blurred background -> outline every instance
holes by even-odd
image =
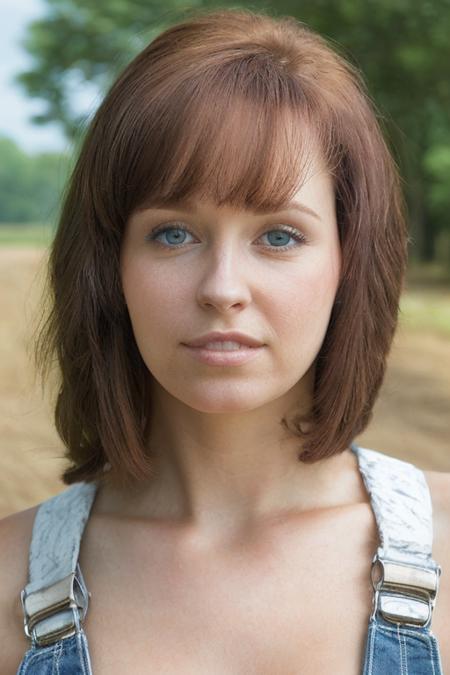
[[[378,108],[381,122],[401,172],[408,204],[411,239],[407,285],[401,301],[400,323],[389,359],[388,370],[369,429],[355,441],[362,445],[411,461],[425,470],[450,471],[450,42],[450,0],[285,0],[247,4],[200,1],[188,4],[173,0],[0,0],[0,491],[0,517],[29,507],[65,488],[58,476],[64,465],[62,444],[54,429],[50,392],[42,392],[32,368],[31,352],[47,257],[66,179],[85,130],[106,89],[125,64],[161,30],[181,19],[188,8],[243,7],[300,18],[331,40],[344,55],[363,72],[371,96]]]

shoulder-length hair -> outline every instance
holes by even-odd
[[[407,234],[404,202],[398,172],[378,122],[378,116],[359,71],[314,31],[295,19],[238,9],[195,13],[157,36],[124,70],[105,97],[89,127],[66,192],[47,268],[51,307],[36,339],[35,359],[44,381],[55,356],[60,377],[55,407],[55,424],[71,464],[60,476],[65,484],[103,478],[105,462],[111,465],[109,479],[127,487],[153,475],[154,464],[144,442],[151,424],[150,375],[136,345],[122,290],[119,269],[121,239],[130,213],[145,204],[169,205],[197,196],[255,211],[277,210],[294,196],[305,167],[309,140],[315,136],[333,180],[342,260],[341,276],[327,331],[316,360],[313,401],[309,416],[293,420],[289,429],[301,439],[299,461],[313,462],[343,451],[368,424],[383,377],[396,325],[407,258]]]

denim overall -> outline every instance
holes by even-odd
[[[369,572],[374,592],[372,612],[369,621],[364,661],[360,675],[443,675],[437,639],[431,631],[432,612],[435,605],[441,568],[432,558],[432,505],[428,486],[423,472],[412,464],[370,449],[352,444],[376,520],[381,545],[375,551]],[[35,517],[30,548],[28,583],[21,593],[25,632],[31,643],[17,671],[17,675],[92,675],[87,638],[83,628],[90,595],[86,587],[78,561],[81,538],[93,503],[98,483],[77,482],[40,505]]]

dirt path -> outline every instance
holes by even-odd
[[[51,407],[48,402],[42,399],[38,385],[33,382],[33,371],[26,350],[29,341],[44,271],[42,249],[0,249],[0,412],[0,517],[33,505],[65,488],[57,476],[64,466],[62,444],[53,428]],[[450,471],[449,421],[450,417],[450,340],[437,333],[407,329],[402,325],[397,333],[389,361],[389,368],[369,429],[356,440],[360,445],[373,448],[415,463],[422,468]]]

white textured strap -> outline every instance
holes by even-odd
[[[381,545],[378,550],[379,557],[400,562],[423,565],[434,569],[437,565],[432,559],[433,525],[432,520],[432,504],[429,489],[423,471],[408,462],[384,454],[374,450],[353,445],[352,448],[356,453],[365,485],[369,493],[379,532]]]
[[[72,485],[62,492],[42,503],[36,513],[32,534],[29,556],[29,576],[28,583],[25,589],[27,594],[51,585],[75,572],[78,559],[81,539],[94,499],[97,488],[97,483],[78,482]]]
[[[84,620],[88,608],[89,596],[78,562],[81,538],[98,488],[98,483],[77,482],[62,492],[42,503],[37,510],[33,527],[29,556],[29,574],[28,583],[21,593],[21,599],[24,616],[24,633],[37,644],[44,646],[64,637],[69,637],[80,630],[80,621]]]
[[[378,528],[380,543],[372,561],[371,579],[374,590],[374,597],[372,618],[378,616],[394,624],[402,623],[421,628],[430,626],[438,589],[441,568],[432,557],[433,530],[431,497],[424,473],[413,464],[352,443],[351,449],[356,453],[360,470],[371,501]],[[377,567],[379,575],[376,580]]]

